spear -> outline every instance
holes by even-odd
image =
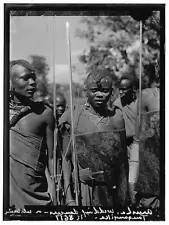
[[[141,109],[142,111],[141,107],[142,95],[141,96],[142,86],[142,20],[140,20],[140,53],[139,68],[140,66],[139,73],[139,109],[138,107],[139,113],[139,126],[138,126],[140,129],[141,119]]]
[[[75,198],[77,207],[79,204],[79,195],[78,178],[78,168],[76,156],[76,149],[75,142],[74,127],[73,110],[73,86],[72,75],[71,58],[71,52],[70,39],[69,24],[67,21],[66,26],[67,41],[68,51],[69,64],[70,82],[70,103],[71,121],[71,137],[73,153],[73,158],[74,172],[75,190],[75,194],[76,198]]]
[[[55,36],[55,16],[53,16],[53,112],[55,120],[56,122],[56,90],[55,73],[55,39],[56,41]],[[54,181],[54,188],[53,186],[54,190],[53,191],[55,192],[56,188],[56,184],[55,186],[56,180],[56,157],[57,159],[56,150],[57,139],[56,131],[56,127],[54,130],[54,144],[53,149],[54,147],[53,152],[53,172],[54,178],[53,183]],[[54,197],[54,203],[56,206],[57,202],[56,195]],[[55,194],[56,194],[56,193],[53,193]]]
[[[140,18],[139,22],[140,26],[140,41],[139,56],[139,86],[138,101],[137,111],[138,113],[136,125],[136,131],[135,136],[136,140],[139,140],[139,133],[141,124],[141,120],[142,104],[142,21]]]

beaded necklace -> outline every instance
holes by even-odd
[[[30,106],[26,106],[24,105],[20,102],[15,102],[14,100],[10,99],[9,105],[10,113],[10,128],[15,126],[18,121],[23,117],[30,113],[32,110]]]

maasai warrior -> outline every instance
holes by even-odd
[[[128,149],[129,163],[129,189],[131,197],[132,204],[136,203],[135,202],[135,196],[136,192],[134,190],[135,184],[137,180],[138,171],[139,163],[139,150],[138,137],[134,138],[136,134],[136,130],[137,124],[136,126],[137,112],[137,104],[138,106],[137,99],[137,81],[134,77],[128,75],[124,76],[120,79],[119,89],[120,97],[118,98],[114,101],[113,105],[118,106],[122,111],[125,123],[127,142]]]
[[[86,104],[76,107],[74,113],[75,123],[74,121],[75,145],[76,145],[79,185],[79,204],[83,206],[125,206],[128,199],[128,166],[126,142],[126,134],[122,112],[117,106],[111,111],[107,109],[107,104],[112,92],[112,80],[111,75],[109,72],[102,70],[96,70],[89,73],[86,82],[86,86],[87,100]],[[74,190],[73,181],[74,181],[72,161],[72,154],[70,146],[70,127],[71,123],[70,118],[70,112],[68,112],[63,114],[60,121],[63,130],[63,140],[64,158],[63,162],[64,178],[64,184],[66,199],[66,205],[74,205],[74,194],[72,190]]]
[[[108,109],[109,107],[111,109],[113,106],[114,101],[118,98],[119,94],[118,83],[118,79],[115,75],[113,76],[112,77],[113,81],[112,84],[113,82],[112,87],[112,94],[107,104],[108,105]]]
[[[133,78],[133,77],[128,75],[124,76],[120,79],[119,88],[119,92],[120,96],[114,101],[113,105],[117,106],[122,110],[125,123],[126,131],[127,142],[128,146],[132,143],[133,139],[132,138],[135,134],[135,126],[137,115],[137,97],[136,93],[137,85],[135,78]]]
[[[138,181],[136,187],[136,191],[138,192],[136,196],[138,200],[140,207],[157,208],[160,206],[159,196],[160,192],[160,123],[159,119],[160,101],[159,82],[153,79],[153,87],[147,88],[142,91],[142,114],[140,130],[139,134],[140,152],[140,161]]]
[[[56,94],[56,113],[58,116],[59,119],[65,111],[66,107],[66,100],[63,94],[59,92],[57,93]]]
[[[56,116],[55,133],[57,141],[56,145],[57,159],[56,165],[57,169],[56,168],[57,174],[57,201],[58,205],[61,205],[63,201],[63,194],[62,187],[63,189],[61,173],[62,161],[62,136],[60,130],[58,126],[59,122],[59,119],[65,111],[66,107],[66,100],[64,96],[61,92],[56,92],[56,96],[55,100],[56,100],[55,104],[56,106]],[[53,110],[53,97],[50,96],[47,101],[48,104],[50,104],[50,106]],[[48,171],[46,171],[47,179],[50,179]],[[50,193],[52,187],[49,186]]]
[[[51,197],[47,191],[48,186],[45,174],[45,169],[47,165],[49,168],[50,175],[53,176],[52,166],[53,162],[53,142],[54,120],[53,113],[51,109],[47,107],[42,103],[33,101],[33,96],[36,90],[36,75],[30,63],[24,60],[15,60],[17,61],[12,61],[10,69],[10,205],[13,205],[17,208],[23,208],[27,205],[51,205],[52,201]]]
[[[64,96],[61,92],[56,92],[56,104],[55,102],[56,108],[56,117],[58,121],[59,119],[65,111],[66,107],[66,100]],[[53,107],[53,98],[50,96],[48,99],[49,104]]]

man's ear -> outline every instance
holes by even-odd
[[[133,91],[136,95],[137,92],[137,89],[134,85],[133,90]]]
[[[87,85],[84,86],[84,91],[86,95],[86,98],[88,93],[87,90]]]
[[[111,90],[111,96],[113,96],[115,91],[114,92],[114,87],[112,87]]]

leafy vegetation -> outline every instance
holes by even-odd
[[[77,34],[80,38],[84,38],[88,40],[89,48],[85,50],[79,59],[87,66],[87,72],[96,68],[102,68],[110,70],[115,76],[120,77],[127,73],[139,77],[139,60],[140,38],[140,26],[139,22],[135,20],[130,16],[91,16],[89,17],[83,17],[81,21],[87,25],[87,30],[78,30]],[[143,79],[146,77],[155,76],[155,66],[159,60],[160,50],[160,11],[155,11],[157,12],[153,12],[151,17],[144,21],[143,26],[142,45],[143,49],[142,56],[142,75]]]

